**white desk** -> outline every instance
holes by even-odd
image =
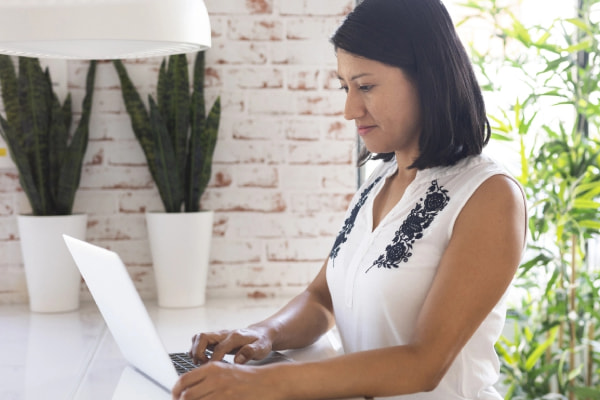
[[[28,305],[0,306],[0,400],[37,400],[41,399],[66,400],[136,400],[170,400],[170,395],[128,367],[94,303],[83,303],[77,312],[54,314],[29,313]],[[149,313],[168,352],[188,351],[192,335],[197,332],[242,327],[265,318],[284,305],[287,299],[224,299],[220,300],[209,300],[205,306],[191,309],[165,309],[157,307],[156,303],[146,303]],[[320,359],[338,354],[340,347],[336,335],[331,332],[311,347],[290,353],[293,358],[299,360]]]

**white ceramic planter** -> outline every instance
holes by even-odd
[[[66,234],[81,239],[85,239],[87,224],[87,215],[83,214],[56,216],[42,216],[20,215],[17,218],[29,298],[30,310],[34,312],[41,312],[45,313],[70,311],[78,309],[81,283],[81,276],[64,242],[62,234]]]
[[[175,308],[196,307],[205,304],[206,296],[206,285],[210,256],[213,220],[213,211],[208,211],[189,213],[147,213],[146,217],[149,239],[153,262],[159,306],[167,308]]]

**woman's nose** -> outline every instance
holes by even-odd
[[[344,118],[347,120],[353,120],[362,117],[365,113],[365,107],[363,102],[359,95],[355,93],[351,88],[347,93],[344,111]]]

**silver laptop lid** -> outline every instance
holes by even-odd
[[[117,253],[68,236],[63,234],[65,242],[99,309],[115,341],[126,360],[133,366],[168,390],[172,388],[178,378],[169,356],[163,345],[143,303],[122,261]]]

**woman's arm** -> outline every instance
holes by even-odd
[[[271,350],[279,350],[305,347],[313,343],[334,324],[331,300],[325,277],[326,261],[319,273],[306,290],[292,300],[277,313],[261,322],[252,325],[245,329],[207,333],[202,333],[194,336],[191,352],[193,358],[199,362],[207,361],[204,351],[208,348],[212,348],[213,352],[212,356],[213,360],[221,360],[225,354],[235,353],[235,363],[244,363],[249,360],[261,359],[267,356]]]
[[[311,364],[295,365],[283,365],[281,369],[269,371],[280,376],[274,382],[284,379],[281,390],[288,389],[281,398],[314,399],[348,397],[363,395],[380,397],[433,390],[438,385],[457,355],[503,295],[513,278],[520,261],[526,238],[526,208],[523,195],[516,183],[504,176],[498,175],[487,180],[473,195],[457,219],[449,245],[442,258],[434,281],[418,317],[412,341],[408,345],[351,354]]]

